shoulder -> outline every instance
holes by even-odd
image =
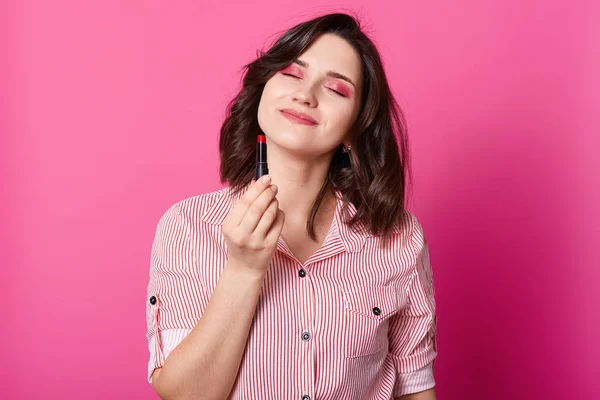
[[[383,250],[388,257],[403,266],[409,265],[413,265],[426,246],[425,235],[422,224],[414,213],[405,209],[404,212],[393,227],[392,232],[388,248],[381,245],[381,237],[374,238],[380,243],[379,248]]]
[[[196,226],[202,222],[211,222],[215,215],[226,214],[230,205],[229,186],[224,188],[188,197],[177,201],[168,207],[163,213],[160,219],[159,224],[169,221],[176,221],[180,224],[190,226]]]
[[[405,209],[401,217],[397,220],[392,229],[392,235],[395,235],[401,237],[401,241],[413,242],[414,241],[422,241],[424,238],[424,233],[423,228],[419,220],[416,215],[407,209]]]
[[[415,256],[418,256],[426,245],[426,240],[425,233],[423,227],[421,223],[415,214],[407,210],[406,209],[404,219],[404,226],[403,230],[406,238],[407,238],[407,244],[412,250]]]
[[[406,210],[406,228],[408,233],[408,237],[410,237],[412,241],[421,242],[425,240],[425,236],[423,227],[421,223],[415,214],[410,212],[411,211]]]

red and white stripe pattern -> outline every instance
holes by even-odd
[[[351,228],[342,221],[342,194],[336,191],[337,205],[335,216],[322,246],[302,265],[293,255],[281,236],[271,265],[264,281],[256,313],[236,382],[228,399],[260,399],[337,400],[342,399],[383,400],[435,387],[433,368],[437,354],[434,288],[427,244],[422,228],[415,216],[407,211],[404,228],[397,224],[389,248],[379,248],[381,237],[370,235],[361,224]],[[148,382],[154,369],[162,366],[170,353],[191,331],[202,316],[227,260],[227,253],[222,231],[222,223],[243,192],[234,197],[225,189],[188,198],[171,206],[160,219],[152,246],[146,309],[149,352]],[[349,203],[350,217],[357,211]]]

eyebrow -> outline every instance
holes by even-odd
[[[335,71],[331,70],[330,70],[326,72],[326,75],[332,77],[343,80],[351,84],[356,88],[356,86],[352,80],[346,76]],[[299,59],[297,59],[293,62],[305,68],[309,67],[308,63]]]

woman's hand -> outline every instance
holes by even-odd
[[[256,182],[252,182],[247,190],[227,216],[223,223],[223,232],[228,251],[228,262],[245,271],[263,277],[267,271],[276,248],[278,239],[281,233],[285,217],[283,211],[278,208],[278,201],[275,196],[277,192],[277,187],[270,184],[270,177],[266,174]]]

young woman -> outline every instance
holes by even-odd
[[[436,321],[433,279],[424,232],[416,217],[405,209],[406,180],[409,174],[407,137],[403,117],[389,89],[378,51],[354,18],[345,14],[330,14],[297,25],[285,33],[268,51],[246,67],[242,89],[228,108],[228,116],[220,130],[221,181],[229,183],[224,189],[188,198],[173,205],[159,221],[152,249],[147,304],[148,339],[150,354],[148,380],[163,399],[361,399],[435,399],[433,366],[436,356]],[[267,139],[269,174],[255,181],[255,147],[259,133]]]

